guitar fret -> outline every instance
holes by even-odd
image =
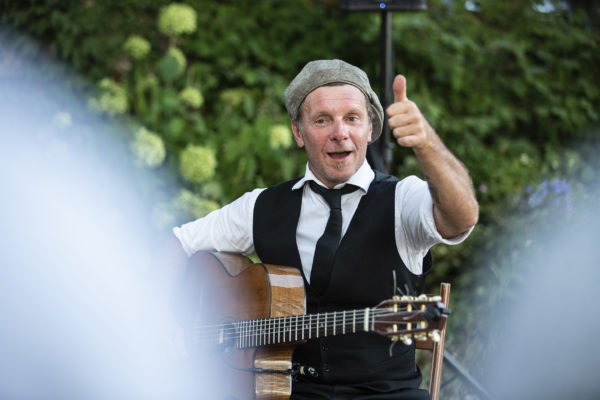
[[[245,325],[243,320],[240,324],[240,348],[243,348],[244,346],[244,327]]]
[[[263,328],[263,320],[261,319],[262,320],[258,320],[258,325],[257,338],[258,346],[262,346]]]
[[[312,337],[312,315],[309,315],[309,319],[308,332],[308,338],[311,339]]]
[[[344,334],[345,336],[346,331],[346,327],[345,314],[345,310],[343,310],[342,321],[342,334]]]
[[[364,331],[368,332],[369,331],[368,327],[369,317],[369,308],[367,307],[364,311],[364,316],[363,327]]]
[[[316,329],[316,338],[319,338],[319,314],[317,314]]]
[[[261,320],[254,320],[254,328],[253,335],[255,346],[260,346],[260,326]]]
[[[240,347],[243,348],[245,347],[245,321],[242,321],[241,325],[240,334]]]
[[[302,340],[306,339],[305,338],[305,315],[303,315],[302,318]]]
[[[298,320],[299,316],[297,315],[296,314],[295,321],[296,325],[295,330],[295,339],[297,342],[298,338]]]
[[[253,334],[252,332],[254,346],[260,346],[260,320],[254,320],[253,326]]]
[[[260,320],[254,320],[254,324],[253,335],[254,346],[259,346],[260,332]]]
[[[352,332],[355,333],[356,331],[356,310],[353,310],[353,315]]]
[[[258,341],[259,335],[258,324],[259,326],[259,320],[253,320],[253,329],[252,334],[254,346],[258,346],[259,345]]]
[[[265,320],[264,333],[264,340],[263,344],[265,345],[268,344],[269,340],[269,334],[270,320]]]
[[[272,320],[270,336],[270,342],[271,344],[275,344],[276,325],[276,321],[274,320]]]
[[[251,330],[252,322],[250,319],[248,322],[247,320],[246,337],[246,343],[247,347],[251,347]]]
[[[289,340],[291,343],[292,339],[292,318],[294,317],[289,317],[288,321],[289,327]]]
[[[325,326],[324,335],[326,338],[327,334],[327,312],[325,315],[325,320],[324,324]]]
[[[334,310],[333,317],[333,334],[335,337],[336,333],[336,313]]]
[[[270,320],[266,319],[264,325],[264,329],[263,338],[264,336],[263,343],[264,345],[268,344],[269,340],[269,334]]]

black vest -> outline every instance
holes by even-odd
[[[394,212],[395,188],[399,179],[377,172],[367,194],[363,196],[336,253],[330,282],[324,294],[320,296],[312,290],[305,280],[307,291],[307,313],[371,307],[397,293],[393,283],[404,293],[414,295],[420,291],[421,277],[413,274],[407,269],[398,254],[394,234]],[[408,387],[418,387],[421,377],[414,361],[414,347],[398,343],[391,346],[390,340],[374,333],[360,334],[309,340],[305,345],[298,346],[294,354],[294,362],[315,368],[317,372],[315,376],[303,378],[328,383],[347,383],[384,381],[395,388]],[[298,179],[268,188],[258,196],[254,210],[253,230],[255,251],[263,263],[293,266],[302,271],[300,258],[296,243],[296,230],[301,208],[302,190],[290,190]],[[429,268],[430,260],[427,256],[424,271]]]

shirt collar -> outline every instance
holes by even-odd
[[[352,184],[359,187],[361,189],[366,193],[375,175],[373,171],[366,160],[365,160],[361,166],[347,181],[337,185],[333,188],[339,189],[347,184]],[[325,186],[322,182],[317,179],[310,169],[307,162],[306,167],[305,174],[292,188],[292,190],[296,190],[302,188],[307,181],[312,180],[323,186]]]

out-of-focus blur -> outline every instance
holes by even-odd
[[[211,379],[198,373],[194,362],[177,350],[177,325],[166,306],[160,265],[155,265],[157,237],[153,237],[148,207],[134,189],[141,172],[119,155],[128,149],[119,135],[119,126],[88,112],[85,99],[70,92],[47,64],[41,70],[13,52],[8,44],[0,42],[0,385],[0,399],[149,399],[210,398]]]
[[[494,319],[497,325],[493,327],[497,340],[484,372],[492,397],[498,399],[600,399],[600,382],[597,377],[600,366],[600,343],[598,336],[600,329],[600,307],[598,303],[598,286],[600,282],[600,214],[595,206],[596,197],[586,202],[580,201],[572,218],[546,219],[538,231],[551,233],[542,234],[543,254],[516,261],[523,271],[521,288],[515,295],[515,300],[507,304]]]

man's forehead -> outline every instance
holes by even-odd
[[[318,87],[307,95],[303,103],[302,107],[312,111],[314,107],[323,108],[345,105],[351,108],[354,107],[358,107],[366,111],[367,103],[366,95],[359,89],[353,85],[341,83],[335,83]]]

